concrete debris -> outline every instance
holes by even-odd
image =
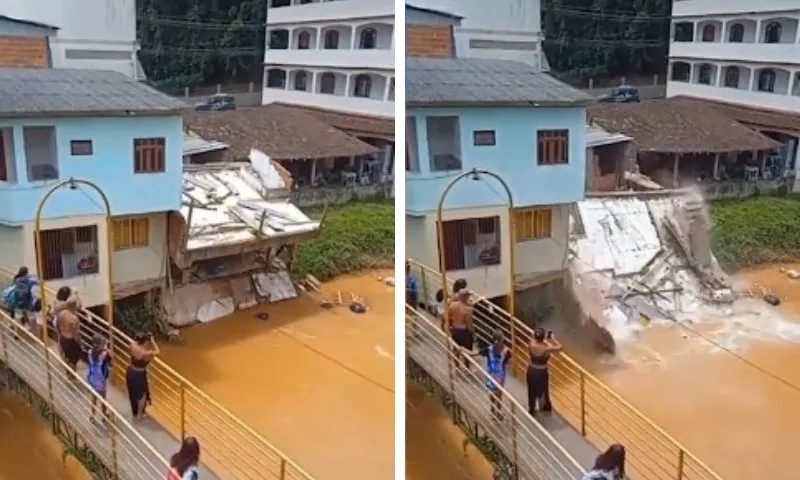
[[[697,196],[654,193],[624,197],[600,196],[579,202],[576,211],[580,218],[572,220],[573,227],[579,223],[582,227],[571,231],[570,285],[585,314],[614,337],[622,335],[621,330],[637,329],[656,319],[679,320],[701,308],[723,308],[735,299],[731,284],[711,252],[709,240],[709,222],[701,199]]]

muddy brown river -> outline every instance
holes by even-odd
[[[370,271],[342,277],[325,284],[324,291],[331,296],[340,290],[347,299],[351,292],[367,300],[370,308],[365,314],[354,314],[344,306],[326,310],[309,296],[251,309],[185,330],[187,345],[164,347],[163,359],[219,401],[320,480],[371,480],[394,477],[394,289],[377,279],[392,275],[392,271]],[[261,312],[269,313],[268,321],[258,320],[255,315]]]
[[[33,410],[16,397],[0,393],[0,480],[47,479],[72,480],[91,480],[91,475],[71,456],[62,462],[62,444],[52,436],[50,429],[37,417]]]
[[[798,478],[797,442],[800,437],[800,289],[800,281],[790,280],[781,268],[800,269],[800,264],[783,264],[748,270],[740,273],[735,280],[758,286],[781,297],[784,302],[778,307],[769,307],[760,299],[746,300],[736,309],[743,312],[743,319],[734,321],[716,318],[700,318],[689,330],[674,324],[654,324],[642,330],[637,340],[621,344],[617,357],[588,352],[585,348],[568,348],[573,357],[603,380],[692,451],[727,480],[750,480],[754,479],[793,480]]]

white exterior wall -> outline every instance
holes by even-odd
[[[88,226],[97,226],[98,244],[99,272],[95,274],[59,280],[47,280],[46,284],[49,289],[55,290],[65,285],[78,290],[85,307],[90,307],[105,304],[109,296],[106,282],[107,266],[106,258],[108,245],[105,215],[92,215],[43,221],[42,226],[43,230]],[[115,284],[161,277],[165,276],[164,259],[166,248],[166,213],[150,214],[150,246],[116,252],[113,256],[113,280]],[[14,272],[21,266],[26,265],[32,273],[36,273],[36,256],[34,244],[35,232],[35,224],[31,222],[19,227],[0,226],[0,240],[2,244],[0,251],[0,266]]]
[[[0,0],[0,12],[11,17],[48,24],[59,28],[58,33],[51,38],[51,46],[54,68],[82,68],[115,70],[135,77],[137,70],[136,9],[134,0],[119,0],[115,1],[99,0]]]
[[[512,287],[510,283],[510,243],[508,223],[508,208],[503,206],[470,209],[448,210],[443,213],[444,221],[495,216],[500,217],[501,261],[499,265],[483,267],[466,270],[450,270],[447,276],[453,279],[462,278],[466,280],[470,288],[489,298],[509,295]],[[553,206],[553,215],[552,238],[525,242],[516,244],[515,259],[515,281],[519,282],[540,274],[554,272],[562,270],[564,254],[567,247],[569,212],[569,205]],[[437,217],[435,212],[420,216],[406,216],[406,256],[439,271],[439,266],[436,221]]]
[[[265,54],[264,80],[262,99],[263,104],[278,102],[342,111],[352,113],[389,117],[394,115],[394,55],[395,49],[394,2],[387,0],[339,0],[269,8],[267,18],[267,48]],[[289,49],[269,49],[270,32],[287,29],[289,40]],[[367,28],[374,28],[379,35],[375,49],[359,49],[360,33]],[[354,96],[355,80],[360,75],[369,75],[371,82],[369,99]],[[321,79],[324,73],[333,73],[336,78],[336,88],[333,94],[320,93]],[[268,75],[271,70],[285,71],[287,79],[283,87],[268,86]],[[324,49],[324,36],[329,29],[339,31],[339,43],[337,49]],[[300,32],[309,32],[311,37],[310,48],[304,49],[297,48]],[[305,72],[307,79],[305,89],[299,90],[294,80],[299,72]]]
[[[800,112],[800,3],[783,0],[768,0],[754,4],[745,0],[678,0],[673,3],[673,34],[670,45],[670,72],[667,85],[667,96],[687,95],[769,109]],[[694,29],[694,42],[674,42],[675,24],[690,22]],[[765,69],[776,71],[775,87],[773,92],[758,91],[759,73]],[[780,43],[764,43],[764,32],[769,22],[777,22],[782,26]],[[673,70],[678,62],[689,64],[691,68],[690,81],[673,80]],[[735,67],[739,69],[740,82],[736,88],[724,86],[725,72],[728,67]],[[737,23],[744,25],[745,34],[742,43],[729,42],[730,28]],[[713,70],[710,85],[700,84],[698,73],[703,64],[709,64]],[[711,24],[715,30],[714,41],[702,42],[703,28]]]
[[[541,7],[540,0],[502,0],[490,2],[483,0],[416,0],[409,3],[413,6],[438,10],[464,17],[460,26],[454,28],[457,56],[464,57],[504,59],[521,61],[541,67],[545,65],[541,44],[543,37],[541,30]]]

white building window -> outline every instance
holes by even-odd
[[[735,66],[728,66],[725,71],[724,82],[724,86],[730,88],[738,88],[739,84],[740,74],[739,68]]]
[[[780,43],[781,40],[782,28],[781,24],[777,22],[772,22],[767,25],[765,29],[764,40],[765,43]]]
[[[702,32],[702,42],[714,42],[716,30],[714,25],[708,24],[703,27]]]
[[[303,31],[299,33],[298,39],[298,43],[297,48],[300,49],[309,49],[311,42],[311,35],[309,31]]]
[[[759,74],[758,79],[758,83],[757,87],[759,91],[764,92],[774,92],[775,86],[776,74],[773,70],[769,69],[763,69]]]
[[[299,71],[295,73],[294,85],[294,89],[298,91],[306,91],[308,82],[308,76],[307,72],[303,71]]]
[[[711,85],[712,70],[712,66],[709,64],[702,64],[699,69],[698,76],[698,83],[706,85]]]
[[[339,41],[339,32],[335,30],[330,30],[325,33],[324,40],[324,49],[338,49]]]
[[[672,64],[671,79],[672,81],[676,81],[687,82],[690,80],[691,68],[691,64],[684,62],[676,62]]]
[[[360,39],[359,47],[362,49],[375,49],[377,46],[377,31],[373,28],[366,28],[361,32]]]
[[[744,38],[744,27],[741,23],[737,23],[730,26],[729,38],[729,42],[734,43],[742,43]]]
[[[336,79],[335,74],[328,72],[321,75],[320,93],[329,94],[334,94],[336,86]]]
[[[355,97],[368,98],[370,97],[371,90],[372,84],[372,80],[369,75],[361,74],[356,77],[355,86],[353,94]]]

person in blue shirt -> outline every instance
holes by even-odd
[[[8,306],[11,318],[15,318],[16,311],[20,310],[22,313],[21,321],[23,325],[27,323],[28,315],[32,308],[33,302],[33,288],[38,282],[35,276],[30,274],[27,267],[24,266],[19,269],[17,274],[13,277],[13,293]]]
[[[405,266],[406,280],[406,303],[416,309],[419,305],[419,297],[417,284],[416,279],[411,273],[411,268],[409,262],[406,262]]]
[[[94,391],[105,400],[107,393],[107,389],[110,372],[111,354],[108,348],[106,339],[101,334],[95,334],[93,338],[92,347],[88,354],[88,363],[87,382]],[[91,420],[94,424],[96,411],[97,397],[92,395],[92,415]],[[107,418],[108,413],[105,404],[101,406],[103,418]]]
[[[511,350],[505,345],[504,336],[501,330],[495,329],[492,335],[492,342],[479,350],[477,354],[481,356],[486,357],[487,365],[486,369],[491,379],[487,379],[485,384],[490,393],[491,409],[491,414],[499,420],[503,420],[502,411],[502,388],[504,387],[507,373],[507,366],[511,358]]]

